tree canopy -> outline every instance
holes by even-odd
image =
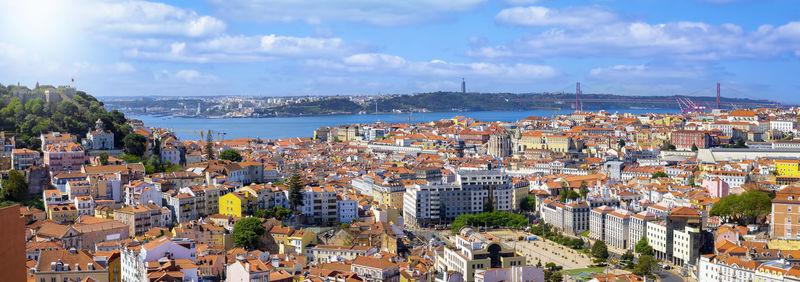
[[[23,174],[16,170],[10,170],[8,174],[8,179],[3,180],[3,184],[2,195],[3,199],[11,201],[21,202],[26,200],[28,195],[28,184]]]
[[[42,133],[54,131],[69,133],[79,136],[85,136],[89,129],[94,127],[95,122],[99,119],[104,122],[104,129],[112,131],[115,135],[115,144],[121,144],[121,140],[131,132],[131,128],[126,124],[126,120],[123,114],[115,110],[108,112],[103,108],[103,103],[82,91],[77,91],[75,95],[58,102],[53,101],[47,102],[41,97],[32,96],[24,101],[18,97],[10,97],[9,90],[16,87],[5,87],[0,84],[0,100],[9,101],[6,105],[0,101],[0,130],[18,133],[16,138],[28,148],[35,150],[40,149],[41,144],[38,136]],[[46,86],[31,91],[32,95],[43,94],[44,89],[52,86]],[[60,92],[66,90],[59,88],[54,92]]]
[[[711,207],[710,215],[723,217],[726,221],[731,220],[743,225],[755,223],[758,217],[770,213],[771,209],[771,197],[766,193],[756,190],[752,190],[739,194],[734,194],[723,197]]]
[[[664,177],[670,177],[663,171],[657,171],[651,175],[651,179],[659,178]]]
[[[299,168],[295,168],[295,170],[290,178],[286,183],[289,188],[289,202],[291,209],[297,211],[298,206],[302,205],[303,199],[303,194],[302,189],[303,185],[299,171]]]
[[[144,135],[133,133],[128,135],[122,140],[123,144],[123,152],[127,154],[135,156],[140,158],[144,156],[147,149],[147,145],[148,139]]]
[[[535,197],[531,196],[527,196],[521,200],[520,205],[520,209],[523,211],[534,211],[536,207],[536,201]]]
[[[565,202],[568,200],[576,200],[580,198],[581,197],[579,193],[571,189],[570,189],[565,192],[562,192],[560,196],[560,200],[561,202]]]
[[[219,154],[219,159],[227,160],[235,162],[239,162],[242,161],[242,157],[238,151],[234,149],[226,149]]]
[[[639,258],[637,265],[633,268],[633,273],[640,276],[649,276],[652,272],[655,267],[657,267],[657,262],[652,255],[644,255]]]
[[[464,214],[457,217],[451,224],[451,232],[456,233],[465,226],[495,226],[518,227],[522,227],[528,225],[528,219],[525,215],[511,213],[506,211],[499,211],[495,210],[495,211],[476,214]]]
[[[270,209],[259,209],[254,212],[254,216],[261,218],[267,219],[270,218],[274,218],[280,220],[286,218],[290,213],[291,215],[291,210],[276,206],[277,207],[273,207]]]
[[[607,259],[609,256],[608,250],[607,246],[605,242],[601,240],[599,240],[595,242],[595,243],[592,247],[591,252],[594,257],[598,259],[603,260]]]
[[[265,233],[265,229],[260,219],[253,217],[247,217],[236,222],[233,233],[235,246],[244,248],[249,250],[253,250],[257,248],[260,236]]]
[[[648,240],[646,236],[642,236],[635,246],[634,249],[639,255],[653,255],[653,248],[649,245]]]

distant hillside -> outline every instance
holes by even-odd
[[[4,86],[0,83],[0,130],[5,131],[10,135],[14,135],[26,147],[33,149],[40,149],[39,134],[52,131],[65,132],[84,137],[90,129],[94,129],[96,120],[101,119],[109,130],[115,133],[115,143],[120,145],[122,140],[130,131],[130,127],[126,125],[126,119],[123,113],[114,110],[109,112],[104,109],[104,105],[94,97],[82,91],[77,91],[73,88],[65,87],[40,86],[30,89],[24,86]],[[45,95],[46,90],[49,90],[50,95]]]
[[[341,98],[331,98],[326,99],[295,104],[291,104],[269,109],[266,112],[276,113],[278,115],[315,115],[338,114],[356,113],[364,109],[362,106],[347,99]]]
[[[370,112],[413,111],[425,110],[437,112],[460,111],[516,111],[558,108],[559,109],[574,109],[575,94],[548,94],[478,93],[438,92],[417,94],[395,95],[371,101],[361,105],[342,98],[332,98],[310,102],[304,102],[280,107],[263,109],[262,114],[267,115],[314,115],[344,113],[354,113],[360,111]],[[583,110],[622,109],[678,109],[677,98],[682,96],[627,96],[607,94],[583,94],[582,99]],[[774,102],[766,100],[759,100],[722,97],[721,102],[723,108],[774,106]],[[690,97],[696,104],[713,106],[715,102],[715,97]]]

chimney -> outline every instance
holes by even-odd
[[[247,272],[250,272],[250,264],[249,262],[245,262],[245,268]]]
[[[206,172],[205,175],[206,185],[208,186],[212,186],[211,177],[210,172]]]

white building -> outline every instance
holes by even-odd
[[[452,219],[463,214],[474,214],[482,212],[487,205],[491,205],[494,210],[507,211],[513,210],[513,192],[509,176],[499,171],[477,170],[458,170],[453,183],[432,183],[425,185],[417,184],[408,188],[403,196],[403,216],[408,225],[421,226],[448,219]]]
[[[539,281],[544,281],[544,273],[542,269],[534,266],[514,266],[514,267],[479,270],[475,272],[474,279],[475,282],[492,282],[497,281],[516,282]]]
[[[147,281],[147,262],[153,262],[165,257],[172,259],[188,259],[196,263],[196,251],[194,242],[184,238],[170,238],[165,235],[148,243],[141,245],[137,248],[122,248],[120,265],[120,269],[122,281]]]
[[[181,154],[180,150],[177,148],[173,146],[165,146],[165,147],[161,149],[161,154],[160,158],[162,163],[166,163],[168,162],[172,164],[181,164],[180,158]]]
[[[646,235],[647,223],[658,219],[657,215],[653,213],[646,211],[642,211],[632,216],[630,222],[629,229],[629,233],[628,237],[629,239],[628,249],[633,250],[636,244],[642,237]]]
[[[620,249],[626,249],[631,243],[629,237],[629,232],[630,220],[633,214],[630,211],[619,208],[607,214],[605,225],[605,242],[610,245]]]
[[[335,189],[331,187],[321,187],[316,186],[312,187],[303,187],[303,200],[300,209],[307,219],[312,220],[317,223],[337,222],[339,219],[337,215],[338,206],[337,205],[338,198]]]
[[[74,203],[76,207],[78,214],[78,216],[83,215],[94,216],[94,210],[95,206],[94,201],[91,196],[80,196],[82,197],[77,197],[74,199]]]
[[[338,195],[337,208],[337,214],[339,218],[339,223],[349,223],[358,218],[358,199],[353,195],[342,194],[344,195]]]
[[[590,215],[590,229],[589,237],[598,240],[606,241],[606,224],[608,214],[614,211],[614,209],[610,207],[604,205],[597,208],[591,210]]]
[[[269,268],[259,259],[246,259],[239,257],[235,262],[227,266],[226,271],[226,281],[233,282],[270,282],[269,276],[270,274]]]
[[[769,128],[770,130],[774,130],[786,133],[793,132],[794,129],[797,123],[795,121],[789,120],[770,120],[769,123]]]
[[[659,260],[666,260],[670,259],[672,248],[671,244],[672,238],[667,239],[668,235],[667,230],[666,221],[662,220],[657,221],[653,221],[647,222],[646,236],[649,244],[654,250],[655,258]]]
[[[114,134],[109,130],[104,130],[104,124],[102,120],[98,119],[96,122],[96,130],[88,132],[86,138],[86,149],[95,150],[110,150],[114,149]]]
[[[729,257],[710,254],[708,255],[700,256],[698,267],[698,281],[714,281],[727,282],[750,281],[755,281],[755,270],[761,263],[750,260],[743,260],[736,257]]]

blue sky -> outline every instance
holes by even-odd
[[[313,95],[400,93],[458,90],[462,76],[466,79],[469,92],[541,92],[574,91],[574,82],[581,81],[585,93],[601,92],[628,95],[713,95],[715,82],[721,82],[724,96],[771,99],[791,103],[800,103],[798,72],[800,68],[800,10],[796,1],[744,0],[594,0],[405,0],[401,1],[331,0],[213,0],[153,2],[143,1],[67,0],[62,1],[29,0],[0,2],[0,83],[33,85],[37,82],[53,84],[72,84],[97,96],[166,95]]]

